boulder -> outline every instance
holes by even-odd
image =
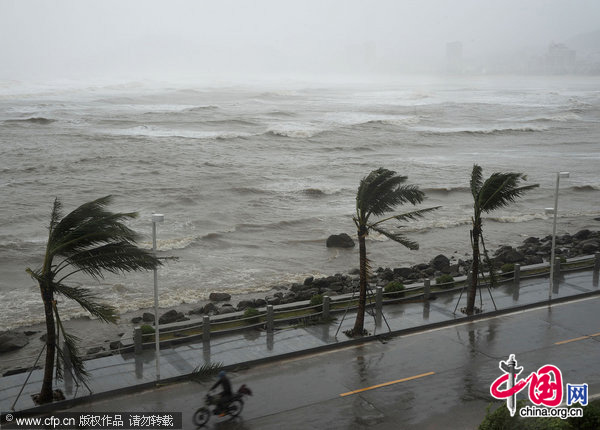
[[[314,280],[314,277],[312,276],[310,276],[305,279],[303,284],[306,286],[311,285]]]
[[[353,239],[349,235],[345,233],[341,233],[341,234],[329,236],[326,242],[326,245],[329,249],[330,247],[345,248],[351,248],[355,246]]]
[[[243,300],[239,302],[237,306],[237,310],[245,310],[245,309],[254,307],[254,304],[252,300]]]
[[[433,258],[430,262],[431,267],[436,270],[440,270],[450,265],[450,263],[449,259],[445,256],[441,254]]]
[[[580,241],[583,240],[588,239],[592,233],[590,230],[586,229],[579,231],[573,235],[573,238]]]
[[[523,242],[526,244],[539,244],[540,240],[539,238],[535,237],[529,237]]]
[[[155,317],[154,314],[146,312],[144,312],[142,316],[142,321],[145,322],[152,323],[155,321]]]
[[[201,313],[207,315],[214,314],[218,313],[218,309],[216,305],[212,303],[209,303],[203,307]]]
[[[27,336],[23,333],[8,332],[0,333],[0,352],[7,352],[19,349],[25,346],[29,343]]]
[[[600,243],[598,240],[594,239],[590,239],[582,242],[580,244],[581,249],[584,254],[592,254],[598,251],[600,251]]]
[[[230,304],[225,304],[219,308],[219,315],[222,314],[226,314],[235,312],[237,310]]]
[[[142,317],[135,317],[131,319],[131,323],[136,324],[140,323],[142,321]]]
[[[94,355],[102,351],[103,351],[103,347],[97,346],[99,347],[93,347],[88,349],[86,353],[86,355]]]
[[[159,317],[159,324],[168,324],[170,323],[184,321],[188,320],[188,318],[182,313],[175,310],[170,310],[164,314]]]
[[[496,252],[496,259],[495,257],[496,262],[505,263],[519,263],[523,261],[525,257],[523,253],[509,246],[505,246]]]
[[[407,278],[408,278],[414,273],[414,269],[412,269],[409,267],[400,267],[395,269],[394,270],[394,277]],[[425,269],[430,266],[425,265]],[[417,270],[421,270],[423,269],[419,269]]]
[[[209,298],[209,300],[214,301],[218,301],[216,302],[223,301],[227,301],[231,299],[231,295],[226,293],[222,293],[214,292],[215,293],[210,293]]]

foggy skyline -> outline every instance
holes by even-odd
[[[125,79],[146,78],[173,79],[209,75],[241,77],[280,75],[284,76],[435,71],[444,67],[446,43],[457,41],[462,42],[465,59],[507,55],[513,52],[543,52],[551,42],[561,43],[574,36],[599,30],[600,2],[593,0],[553,0],[501,1],[461,0],[454,2],[428,0],[424,1],[255,1],[61,1],[0,0],[0,52],[2,56],[0,80],[107,79]]]

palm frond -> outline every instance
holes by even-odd
[[[425,195],[416,185],[396,185],[392,184],[392,179],[384,184],[385,188],[377,190],[376,195],[369,209],[369,213],[378,216],[380,216],[390,211],[399,204],[410,203],[414,205],[422,202]]]
[[[514,201],[526,191],[539,186],[538,184],[519,187],[519,183],[526,176],[520,173],[510,172],[503,173],[497,172],[491,175],[484,183],[481,188],[478,198],[478,205],[481,210],[485,212],[489,212],[496,209],[507,206]]]
[[[371,226],[370,228],[375,231],[404,246],[409,249],[414,250],[418,250],[419,246],[417,242],[407,238],[403,235],[399,233],[391,232],[378,227]]]
[[[127,242],[116,242],[93,248],[80,251],[63,260],[57,267],[55,273],[58,273],[68,267],[74,267],[78,269],[68,274],[58,281],[59,283],[72,274],[79,272],[83,272],[95,279],[102,279],[104,271],[116,274],[142,270],[150,270],[162,264],[160,260],[151,252],[140,248]]]
[[[424,216],[428,213],[435,210],[441,208],[441,206],[437,206],[435,207],[427,208],[396,215],[389,217],[383,219],[369,225],[369,227],[376,226],[379,224],[389,220],[394,219],[401,221],[415,220]]]
[[[53,284],[55,292],[75,301],[91,314],[106,322],[116,322],[118,318],[116,309],[112,306],[95,302],[98,297],[88,289],[80,287],[73,287],[58,283]]]
[[[474,163],[471,176],[470,185],[471,192],[475,200],[477,200],[477,197],[481,189],[483,183],[482,168],[478,165]]]
[[[77,343],[81,340],[77,336],[67,333],[61,320],[56,305],[54,305],[54,311],[57,323],[57,331],[60,331],[63,335],[63,345],[67,351],[67,355],[61,347],[57,348],[57,377],[62,380],[63,374],[63,368],[70,367],[76,380],[81,381],[86,381],[89,377],[89,373],[85,370],[82,356],[80,355]],[[66,362],[68,359],[69,363]]]
[[[395,172],[382,168],[371,171],[365,178],[360,181],[356,199],[356,203],[357,215],[359,219],[368,219],[368,215],[371,211],[371,208],[374,200],[378,198],[378,194],[385,191],[389,187],[395,184],[398,185],[407,179],[406,177],[400,176],[395,176]]]

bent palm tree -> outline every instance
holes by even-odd
[[[53,371],[56,354],[57,362],[57,377],[61,377],[61,364],[64,360],[63,351],[57,347],[57,338],[62,332],[65,346],[70,356],[76,378],[83,379],[86,375],[82,359],[78,355],[76,345],[77,338],[66,333],[60,319],[55,296],[60,295],[75,301],[93,315],[106,322],[115,322],[117,317],[115,309],[111,306],[96,302],[97,296],[88,289],[77,286],[70,286],[65,283],[74,274],[84,274],[100,280],[104,272],[117,273],[154,269],[161,263],[151,252],[139,248],[135,245],[137,234],[125,226],[121,221],[137,217],[137,213],[114,213],[104,209],[111,201],[110,195],[82,205],[64,217],[61,213],[61,202],[55,199],[51,215],[48,240],[42,267],[35,270],[27,269],[28,273],[38,282],[44,306],[47,333],[46,344],[46,357],[42,387],[37,399],[38,403],[52,402]]]
[[[491,262],[486,251],[482,233],[482,221],[481,216],[483,212],[488,213],[496,209],[507,206],[527,191],[540,185],[538,184],[519,186],[521,182],[527,179],[525,174],[521,173],[507,172],[503,173],[499,172],[493,173],[487,180],[483,181],[482,168],[475,164],[472,171],[470,186],[474,201],[474,215],[472,219],[472,231],[471,229],[473,257],[471,281],[468,291],[466,312],[468,316],[474,313],[480,263],[480,243],[481,243],[489,270],[493,273]]]
[[[366,238],[371,230],[383,235],[394,241],[399,243],[412,250],[418,249],[418,244],[399,233],[384,229],[381,224],[388,220],[395,219],[401,221],[411,220],[421,217],[426,213],[439,208],[435,207],[410,212],[385,218],[374,222],[370,222],[370,216],[381,216],[393,210],[397,205],[407,203],[414,205],[422,202],[425,194],[415,185],[404,185],[407,177],[398,175],[394,172],[383,168],[374,170],[367,176],[361,180],[356,197],[356,214],[353,218],[358,230],[360,265],[359,301],[357,315],[354,327],[351,331],[347,332],[348,336],[364,335],[364,318],[366,303],[366,295],[368,279],[370,275],[370,266],[366,250]]]

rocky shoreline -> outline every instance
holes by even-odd
[[[284,284],[273,287],[270,294],[263,298],[244,299],[232,305],[232,295],[217,292],[211,293],[207,304],[184,311],[172,309],[159,316],[159,322],[163,324],[201,318],[204,315],[220,315],[244,310],[248,308],[259,308],[269,304],[275,305],[307,300],[318,294],[336,295],[350,293],[359,288],[358,268],[347,274],[338,274],[316,278],[311,276],[305,279],[303,283]],[[459,258],[455,255],[447,256],[439,254],[427,262],[408,267],[386,268],[380,267],[373,271],[371,282],[382,287],[392,281],[399,281],[406,286],[426,278],[434,278],[446,274],[454,277],[467,274],[472,260]],[[153,324],[155,317],[152,312],[137,312],[122,316],[122,322],[115,326],[103,324],[104,330],[97,330],[98,322],[87,318],[68,321],[74,334],[86,333],[90,330],[96,331],[95,346],[81,344],[88,359],[119,353],[120,339],[127,330],[132,330],[134,326],[145,324]],[[32,327],[0,333],[0,355],[14,361],[15,365],[7,365],[0,367],[3,376],[25,371],[22,360],[18,360],[20,352],[30,346],[28,355],[33,355],[32,350],[39,351],[44,342],[45,328],[42,324]],[[507,263],[526,265],[541,263],[550,258],[552,235],[543,238],[529,237],[518,247],[501,246],[490,254],[494,265],[498,268]],[[600,252],[600,231],[591,231],[586,229],[573,234],[565,234],[556,237],[556,255],[570,258]],[[347,247],[352,246],[345,237],[340,246],[334,241],[328,241],[327,245]]]

